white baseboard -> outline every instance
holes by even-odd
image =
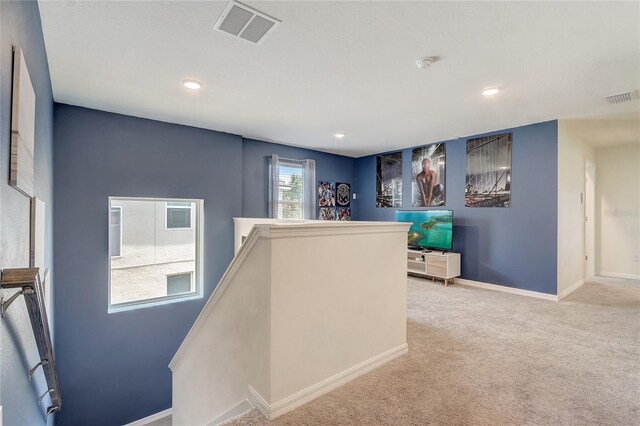
[[[599,275],[608,277],[619,278],[631,279],[636,280],[640,280],[640,275],[622,273],[608,272],[600,272]]]
[[[244,400],[214,420],[208,423],[207,426],[215,426],[225,422],[244,413],[248,411],[252,408],[252,404],[247,400]],[[249,387],[251,390],[253,388]]]
[[[250,402],[267,418],[271,420],[307,403],[367,373],[400,356],[408,353],[408,346],[406,343],[363,362],[307,388],[300,391],[276,403],[269,405],[253,388],[249,387]]]
[[[555,301],[559,301],[558,296],[550,294],[515,288],[499,285],[464,279],[460,278],[456,278],[454,283],[466,286],[475,287],[491,290],[526,296],[546,300]]]
[[[159,412],[125,425],[123,426],[143,426],[166,417],[170,416],[172,412],[171,407],[169,409]]]
[[[583,278],[568,288],[558,295],[558,300],[560,300],[564,298],[579,288],[586,282]]]
[[[248,387],[249,393],[249,402],[257,409],[268,419],[270,419],[270,409],[269,405],[266,401],[253,387],[249,385]]]

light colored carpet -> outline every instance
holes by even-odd
[[[423,279],[409,278],[408,321],[409,354],[357,379],[342,387],[270,422],[254,410],[227,422],[224,426],[284,425],[639,425],[640,421],[640,287],[635,281],[598,278],[596,282],[586,284],[559,303],[457,285],[445,288]]]

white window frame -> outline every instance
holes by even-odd
[[[111,242],[109,237],[109,245],[108,250],[109,248],[109,254],[111,259],[118,259],[122,257],[122,249],[123,243],[122,245],[123,227],[123,210],[122,206],[110,206],[109,214],[111,215],[111,209],[115,209],[119,210],[119,226],[120,236],[119,241],[120,245],[119,250],[119,255],[111,256]],[[111,216],[109,217],[109,226],[111,226]],[[109,236],[111,230],[109,227]]]
[[[110,212],[112,201],[119,200],[165,202],[186,202],[195,203],[195,218],[192,217],[192,227],[195,223],[195,269],[193,274],[194,290],[193,292],[174,295],[113,304],[111,302],[111,256],[108,256],[108,287],[107,310],[109,314],[114,313],[186,301],[200,299],[203,297],[203,290],[204,228],[203,224],[204,210],[204,199],[198,199],[153,198],[149,197],[125,197],[109,196],[107,210]]]
[[[278,204],[282,207],[286,205],[299,206],[303,217],[299,218],[292,218],[295,220],[304,219],[304,213],[305,183],[304,167],[301,163],[297,162],[292,162],[288,160],[280,160],[279,168],[285,168],[296,169],[300,170],[300,174],[302,177],[302,191],[303,189],[302,199],[299,201],[292,201],[278,200]],[[286,187],[278,182],[278,192],[274,194],[277,198],[280,192],[280,188]],[[278,215],[277,219],[285,219]],[[277,211],[280,212],[280,209]]]
[[[190,280],[191,288],[195,289],[194,284],[194,276],[193,271],[188,271],[184,272],[181,272],[166,274],[166,278],[167,294],[168,292],[168,281],[170,277],[173,277],[183,275],[188,275],[190,276]],[[190,294],[191,292],[187,293],[179,293],[182,294]]]
[[[169,206],[170,201],[165,203],[165,230],[172,231],[189,230],[193,230],[193,207],[191,204],[187,206]],[[169,227],[169,223],[168,210],[172,208],[190,209],[190,216],[191,214],[190,223],[190,227]]]
[[[315,178],[315,161],[311,159],[300,160],[281,158],[274,154],[269,156],[269,190],[268,209],[269,217],[286,220],[279,215],[280,211],[279,206],[286,205],[300,205],[302,213],[302,220],[317,219],[317,212],[316,203],[317,193]],[[278,200],[280,186],[279,177],[281,167],[298,168],[302,169],[303,189],[302,202]]]

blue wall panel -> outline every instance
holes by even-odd
[[[171,407],[171,375],[168,364],[232,258],[233,252],[233,234],[232,217],[241,214],[241,190],[242,140],[239,136],[57,104],[55,110],[55,193],[58,198],[55,208],[55,263],[61,279],[55,293],[58,368],[65,407],[56,421],[61,425],[107,425],[124,424]],[[108,240],[108,196],[204,198],[204,298],[200,299],[112,314],[107,314]]]
[[[446,142],[446,205],[442,208],[454,210],[454,250],[462,253],[462,278],[551,294],[556,294],[557,266],[557,121],[550,121]],[[472,208],[464,206],[464,195],[466,168],[466,139],[495,134],[513,132],[511,191],[511,208]],[[395,208],[375,208],[375,191],[376,155],[359,158],[356,162],[356,180],[358,195],[358,220],[395,220]],[[403,150],[403,209],[411,209],[411,148]]]
[[[354,182],[355,159],[252,140],[244,140],[239,136],[65,105],[57,104],[55,118],[55,189],[58,200],[55,211],[56,262],[61,284],[56,290],[58,349],[58,363],[65,408],[57,420],[62,425],[111,425],[127,423],[171,407],[171,375],[168,364],[232,258],[233,246],[233,217],[261,217],[267,214],[268,173],[266,155],[274,153],[286,157],[316,159],[317,179]],[[108,217],[107,200],[109,196],[199,198],[205,199],[204,299],[111,314],[107,314],[108,238]]]

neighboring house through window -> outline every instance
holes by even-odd
[[[192,212],[192,203],[188,202],[166,202],[166,229],[180,229],[191,228]]]
[[[202,236],[201,221],[203,205],[203,200],[128,198],[119,198],[111,197],[110,202],[109,249],[109,312],[113,312],[166,303],[202,296]]]
[[[192,291],[192,279],[193,275],[190,271],[189,273],[181,273],[177,274],[167,275],[167,295],[171,295],[188,293]]]
[[[109,238],[110,240],[109,247],[110,257],[116,257],[121,256],[122,248],[122,206],[113,206],[113,204],[110,208],[110,217]]]

